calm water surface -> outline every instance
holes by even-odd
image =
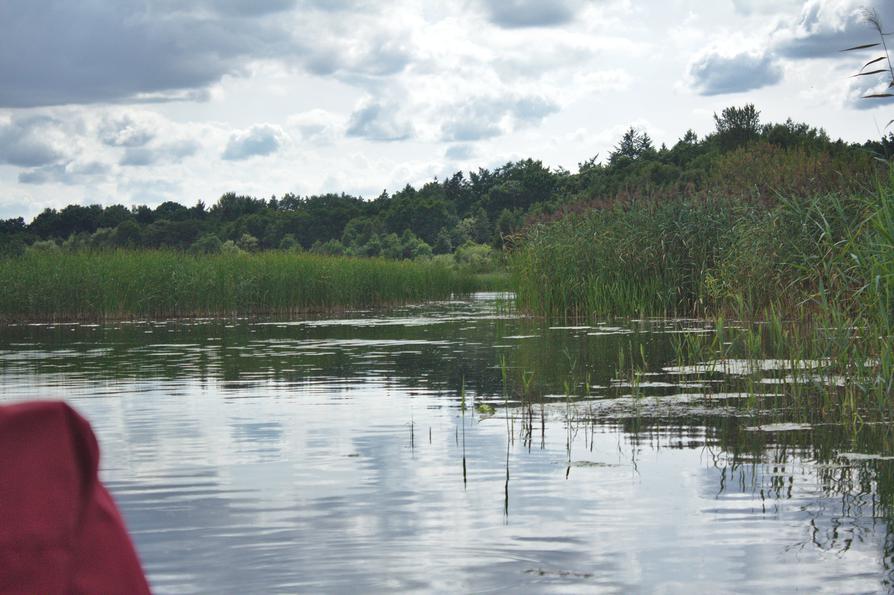
[[[480,294],[469,300],[401,308],[387,313],[354,312],[335,319],[136,322],[96,325],[22,325],[0,328],[0,402],[65,398],[92,422],[103,449],[102,474],[124,513],[154,590],[159,593],[264,593],[376,591],[515,592],[877,592],[889,589],[893,546],[890,509],[894,502],[894,454],[889,426],[869,423],[856,430],[836,424],[789,419],[777,389],[786,366],[769,360],[746,372],[735,362],[707,373],[675,361],[672,348],[678,334],[708,332],[699,321],[632,321],[559,327],[512,316],[495,294]],[[639,361],[642,374],[632,383],[618,371],[620,351]]]

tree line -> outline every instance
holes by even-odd
[[[698,195],[721,194],[772,203],[779,195],[858,190],[869,183],[894,151],[894,135],[859,144],[830,139],[823,129],[791,121],[763,124],[758,109],[750,105],[730,107],[715,115],[715,130],[701,138],[690,129],[672,146],[656,147],[646,131],[629,128],[603,161],[597,156],[578,164],[578,172],[544,166],[540,160],[524,159],[493,169],[462,172],[415,187],[408,185],[394,194],[384,192],[372,201],[343,193],[306,196],[291,194],[261,198],[227,192],[209,207],[201,200],[191,207],[170,200],[156,206],[70,205],[58,210],[47,208],[27,224],[22,217],[0,220],[0,254],[15,255],[29,249],[169,248],[196,252],[249,251],[277,249],[400,259],[427,257],[487,246],[498,251],[531,221],[557,216],[571,209],[602,208],[631,201],[683,194]]]

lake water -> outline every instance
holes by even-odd
[[[492,592],[875,592],[889,590],[894,546],[890,513],[894,502],[894,443],[889,425],[868,423],[854,426],[790,415],[778,387],[792,367],[770,359],[747,366],[733,360],[718,366],[675,360],[674,346],[680,335],[712,332],[700,321],[631,321],[555,325],[513,316],[501,295],[481,293],[471,299],[399,308],[386,313],[352,312],[337,318],[284,321],[251,319],[115,323],[96,325],[15,325],[0,329],[0,402],[64,398],[90,420],[102,446],[102,475],[122,510],[154,590],[159,593],[263,593],[403,591]],[[639,363],[635,379],[622,371],[635,359]]]

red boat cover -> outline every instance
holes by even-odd
[[[88,423],[66,404],[59,402],[35,402],[0,407],[0,594],[149,594],[149,588],[123,521],[111,497],[98,478],[99,449],[96,439]]]

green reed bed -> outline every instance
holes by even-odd
[[[510,266],[520,306],[540,315],[558,316],[619,315],[669,315],[691,313],[700,309],[706,298],[705,277],[715,266],[719,251],[726,242],[735,222],[745,217],[745,210],[731,201],[693,199],[675,201],[642,201],[628,206],[594,210],[582,215],[572,215],[551,224],[537,225],[530,229],[521,246],[510,256]]]
[[[447,297],[455,293],[467,293],[475,288],[474,277],[434,263],[323,256],[283,252],[225,255],[193,255],[172,251],[137,250],[101,252],[32,252],[20,257],[0,259],[0,320],[76,320],[145,317],[149,318],[262,314],[284,314],[375,306]]]
[[[722,330],[722,315],[746,322],[743,328],[712,346],[698,345],[704,357],[776,357],[796,362],[810,359],[824,361],[824,374],[835,379],[820,390],[829,406],[848,406],[855,417],[871,403],[872,409],[893,417],[891,394],[894,387],[894,183],[886,183],[875,192],[857,196],[836,194],[782,198],[772,205],[720,199],[683,199],[641,203],[569,216],[554,223],[533,227],[509,260],[519,306],[538,315],[562,318],[628,316],[712,316]],[[785,390],[809,393],[797,372]],[[691,361],[701,354],[691,352],[684,359]]]

